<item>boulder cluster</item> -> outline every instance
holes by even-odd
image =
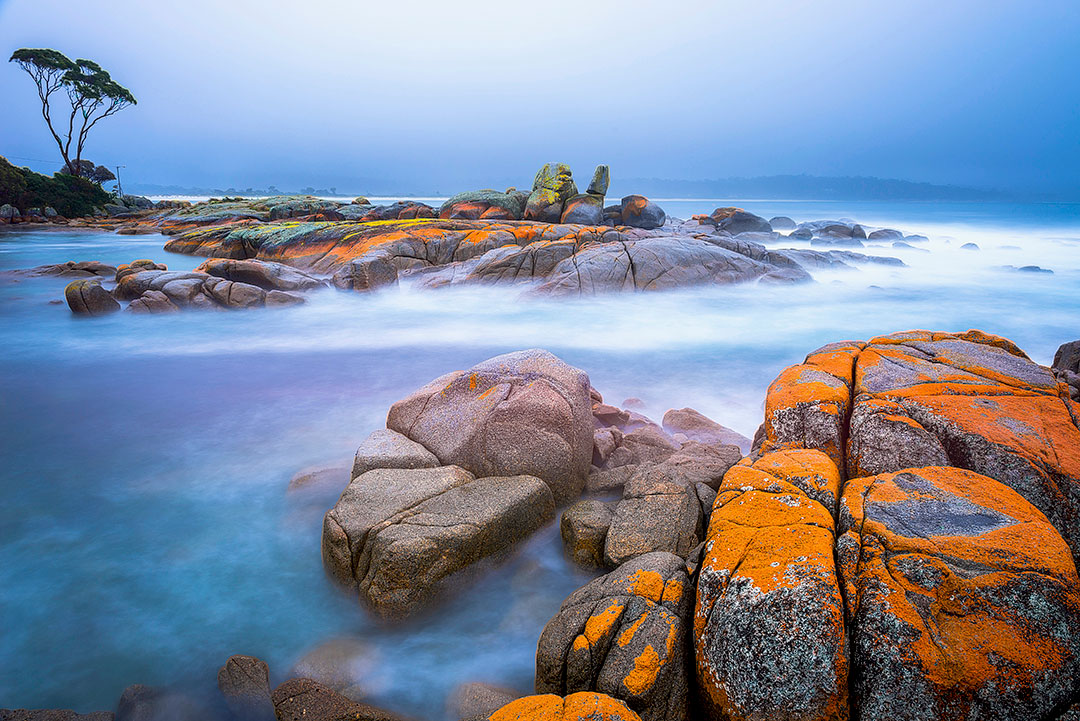
[[[604,402],[582,373],[541,350],[510,354],[437,379],[390,409],[386,430],[378,431],[358,449],[352,481],[325,520],[322,551],[329,572],[382,615],[399,616],[432,604],[469,565],[509,547],[545,523],[562,506],[560,525],[567,554],[582,565],[612,569],[569,596],[538,639],[535,696],[515,701],[489,718],[545,718],[547,704],[566,704],[581,693],[602,694],[641,719],[1058,719],[1080,693],[1080,583],[1075,564],[1080,546],[1080,412],[1070,387],[1005,339],[974,331],[961,334],[915,331],[823,347],[781,374],[768,390],[764,422],[753,443],[690,409],[668,411],[662,424]]]
[[[10,225],[24,223],[60,223],[65,221],[54,208],[48,206],[42,207],[33,207],[26,210],[25,214],[21,212],[11,204],[5,203],[0,206],[0,225]]]
[[[800,719],[808,721],[1073,720],[1080,710],[1080,411],[1070,379],[1079,341],[1062,346],[1054,370],[1035,364],[1010,340],[976,331],[958,333],[911,331],[824,346],[782,372],[767,390],[764,422],[751,441],[688,408],[669,410],[659,425],[632,409],[606,404],[584,373],[542,349],[509,353],[439,377],[390,407],[386,425],[359,445],[348,485],[323,520],[322,555],[328,574],[379,616],[396,620],[432,607],[558,516],[567,556],[602,573],[568,596],[537,639],[534,696],[482,684],[465,684],[452,695],[447,714],[461,720],[651,721]],[[299,663],[291,679],[271,692],[266,665],[249,657],[232,657],[218,675],[226,703],[235,719],[400,719],[366,704],[350,676],[335,669],[352,651],[335,643]],[[134,720],[168,695],[134,686],[122,698],[117,718]],[[2,719],[79,718],[66,716],[4,711]]]
[[[65,289],[65,298],[71,311],[77,315],[100,316],[121,310],[120,301],[127,301],[126,311],[133,313],[166,313],[189,309],[229,309],[288,306],[303,303],[305,299],[296,292],[326,287],[325,281],[283,264],[251,260],[209,259],[192,271],[169,271],[165,265],[142,259],[117,267],[95,262],[42,266],[26,272],[31,275],[77,276],[84,279],[72,281]],[[115,284],[110,290],[102,286],[102,279],[111,276]]]
[[[610,180],[610,168],[606,165],[597,166],[585,193],[580,193],[569,166],[563,163],[549,163],[539,169],[529,193],[510,188],[503,192],[492,190],[467,191],[449,198],[439,209],[438,218],[446,220],[528,220],[552,224],[571,224],[591,226],[621,226],[651,230],[663,226],[666,218],[664,212],[659,206],[640,195],[627,196],[617,205],[604,206]]]
[[[654,291],[693,286],[754,282],[781,284],[811,281],[810,269],[846,270],[866,263],[902,267],[900,259],[835,249],[769,247],[782,236],[777,233],[744,232],[736,235],[699,221],[668,221],[662,228],[651,230],[626,226],[584,225],[527,221],[447,219],[409,220],[379,224],[368,223],[287,221],[264,224],[242,223],[202,227],[179,233],[164,246],[168,251],[196,255],[237,259],[254,258],[293,265],[313,274],[329,274],[337,288],[368,291],[405,281],[427,288],[462,285],[526,285],[528,293],[543,296],[590,295],[612,292]],[[483,209],[470,203],[471,214],[487,215],[493,206]],[[636,200],[625,207],[637,208]]]

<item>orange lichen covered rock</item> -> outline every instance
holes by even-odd
[[[769,387],[766,400],[765,419],[766,438],[763,451],[788,447],[817,449],[827,454],[840,470],[844,471],[844,447],[845,427],[850,410],[855,361],[864,344],[855,342],[841,342],[825,346],[808,355],[803,364],[786,368]]]
[[[490,721],[641,721],[640,717],[621,702],[604,694],[581,692],[564,697],[548,694],[524,697],[516,700],[496,711],[488,717]]]
[[[688,658],[687,647],[692,591],[684,560],[670,553],[656,552],[638,556],[605,576],[596,579],[570,595],[554,618],[548,623],[538,643],[535,686],[538,693],[564,694],[579,691],[598,691],[622,700],[645,721],[676,721],[688,718]]]
[[[698,583],[694,625],[696,667],[703,699],[710,718],[728,721],[775,719],[807,721],[848,719],[848,655],[841,595],[834,560],[834,511],[840,490],[840,471],[822,450],[792,449],[767,454],[751,464],[748,458],[728,471],[714,503]]]
[[[854,405],[849,431],[848,470],[851,476],[869,475],[928,465],[950,465],[985,474],[1018,492],[1048,517],[1077,553],[1080,549],[1080,431],[1059,383],[1050,370],[1031,361],[1008,340],[976,331],[959,334],[914,331],[873,339],[859,355],[855,366]]]
[[[1069,549],[1044,515],[1016,493],[988,477],[957,468],[925,467],[850,480],[845,488],[840,514],[838,550],[853,654],[853,703],[856,718],[922,721],[944,719],[1045,719],[1073,698],[1080,675],[1080,585]]]

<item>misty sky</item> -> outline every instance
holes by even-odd
[[[97,162],[126,165],[125,179],[146,183],[297,188],[304,186],[449,192],[479,185],[527,185],[539,163],[564,159],[586,178],[597,162],[611,163],[613,176],[697,179],[778,174],[863,175],[1013,189],[1076,192],[1080,185],[1080,6],[1075,0],[1006,2],[955,0],[698,2],[516,2],[481,0],[467,2],[193,1],[166,4],[129,0],[0,0],[4,58],[18,47],[47,47],[98,61],[134,93],[140,103],[96,127],[84,154]],[[15,64],[4,62],[0,67],[0,154],[38,170],[56,170],[35,160],[59,157],[42,121],[31,81]]]

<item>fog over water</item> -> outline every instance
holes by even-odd
[[[928,251],[870,247],[866,252],[900,256],[907,265],[815,274],[815,283],[780,287],[749,285],[557,300],[524,299],[518,287],[415,290],[406,285],[368,296],[329,290],[313,293],[305,305],[287,309],[79,319],[51,301],[62,297],[65,279],[0,280],[0,445],[2,449],[0,531],[1,702],[6,706],[111,709],[128,683],[174,684],[210,704],[217,703],[216,670],[233,652],[257,655],[270,663],[274,682],[283,680],[301,655],[324,640],[346,636],[369,646],[369,660],[356,671],[373,704],[436,717],[449,690],[460,681],[484,680],[530,690],[537,636],[567,594],[589,577],[564,561],[556,527],[551,527],[460,592],[435,614],[389,628],[376,623],[325,579],[319,556],[320,519],[340,488],[285,494],[290,477],[307,465],[347,461],[363,437],[383,424],[389,404],[436,376],[502,352],[543,346],[584,370],[609,402],[639,396],[656,419],[667,409],[691,406],[749,436],[761,420],[765,388],[780,370],[826,342],[914,328],[965,330],[972,327],[1009,336],[1041,363],[1048,363],[1059,343],[1080,337],[1075,301],[1080,282],[1080,214],[1075,206],[790,203],[750,201],[736,202],[766,216],[785,213],[798,221],[841,216],[929,235]],[[58,230],[0,233],[0,271],[74,259],[118,263],[149,256],[176,269],[193,268],[202,259],[164,253],[163,238]],[[682,217],[736,201],[664,201],[668,213]],[[1053,274],[1004,271],[1003,266],[1039,265]]]

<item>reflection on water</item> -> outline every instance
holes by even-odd
[[[844,216],[930,235],[929,251],[871,248],[867,252],[899,255],[909,266],[816,275],[815,284],[778,288],[744,286],[554,302],[521,300],[516,290],[491,288],[420,292],[405,287],[370,296],[320,291],[305,306],[281,310],[76,319],[51,301],[62,297],[63,279],[0,280],[0,445],[2,449],[0,531],[0,706],[110,709],[127,683],[174,684],[213,697],[216,669],[232,652],[258,655],[268,661],[277,682],[303,653],[330,637],[363,639],[375,660],[365,683],[375,703],[436,717],[449,688],[459,681],[485,680],[530,690],[536,638],[565,596],[587,578],[564,562],[556,529],[552,527],[434,613],[401,626],[378,625],[325,581],[319,559],[319,525],[337,490],[285,496],[288,479],[306,465],[347,460],[365,434],[382,424],[388,404],[433,377],[509,350],[541,345],[585,370],[610,402],[638,395],[658,417],[668,407],[692,406],[747,435],[754,434],[766,386],[779,370],[825,342],[917,327],[953,330],[975,327],[1009,336],[1045,364],[1060,343],[1080,336],[1074,305],[1080,278],[1080,222],[1071,208],[1004,210],[966,204],[965,224],[944,224],[940,205],[858,207],[743,204],[767,216],[783,212],[799,220]],[[146,256],[178,269],[195,267],[200,260],[162,252],[163,238],[49,230],[0,233],[0,270],[68,260],[123,262]],[[673,216],[706,211],[716,204],[664,203]],[[1025,274],[998,268],[1035,264],[1055,273]],[[980,251],[960,250],[964,242],[976,242]]]

